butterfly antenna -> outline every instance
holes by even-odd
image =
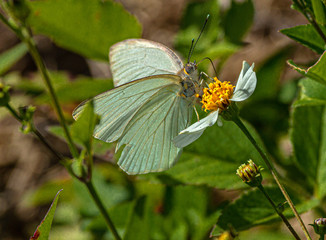
[[[209,57],[206,57],[204,58],[200,61],[197,63],[200,64],[203,60],[207,60],[206,59],[210,61],[215,73],[215,76],[217,76],[217,72],[213,62]]]
[[[208,20],[210,16],[209,13],[206,18],[203,26],[197,39],[194,45],[192,42],[192,44],[189,53],[188,58],[188,62],[189,62],[194,49],[204,30],[208,21]]]
[[[194,43],[194,39],[192,39],[192,41],[191,46],[189,50],[187,63],[191,62],[190,61],[190,58],[191,56]]]

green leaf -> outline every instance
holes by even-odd
[[[258,188],[254,190],[246,193],[223,209],[222,214],[219,218],[217,223],[219,227],[223,229],[228,230],[230,225],[236,229],[236,231],[240,231],[248,229],[254,226],[278,221],[277,222],[281,221],[280,217],[277,214],[263,194],[262,194]],[[298,211],[300,213],[310,210],[312,208],[317,206],[320,202],[316,199],[302,203],[297,199],[292,196],[291,197],[295,204]],[[285,202],[285,200],[280,190],[276,187],[270,187],[264,188],[276,205]],[[290,207],[286,205],[286,210],[282,213],[286,216],[293,216]]]
[[[319,54],[322,54],[325,50],[325,43],[313,26],[310,24],[306,24],[308,25],[301,25],[294,27],[280,30],[280,32],[284,34],[290,38],[306,46]],[[324,31],[322,32],[326,33],[326,27],[319,25],[319,27]]]
[[[40,224],[37,228],[30,240],[47,240],[49,236],[49,234],[54,216],[57,204],[60,195],[61,189],[56,195],[46,215]]]
[[[286,65],[285,64],[286,59],[288,58],[289,54],[292,50],[288,48],[283,49],[279,51],[275,54],[267,59],[265,61],[262,65],[258,67],[257,74],[257,85],[255,91],[249,100],[251,101],[256,100],[268,99],[275,98],[278,92],[280,84],[280,78]]]
[[[326,105],[326,93],[325,95],[326,89],[326,85],[320,84],[321,83],[315,81],[308,78],[306,78],[301,80],[300,79],[299,86],[301,89],[300,94],[300,98],[294,104],[295,107],[300,106],[311,106]]]
[[[99,116],[94,113],[94,105],[93,101],[89,101],[86,105],[83,111],[80,116],[75,123],[72,124],[71,129],[71,133],[73,137],[73,138],[78,139],[89,151],[91,148],[91,141],[92,143],[94,129],[99,120]]]
[[[235,174],[238,167],[243,163],[247,162],[247,160],[252,159],[258,164],[265,166],[257,152],[241,130],[232,122],[225,121],[222,127],[215,125],[206,130],[200,138],[189,146],[185,148],[180,160],[170,169],[164,172],[150,174],[141,177],[154,177],[160,181],[167,184],[201,184],[222,189],[232,189],[245,187],[240,178]],[[249,130],[254,136],[257,141],[262,145],[258,136],[252,127],[248,124],[246,124]]]
[[[326,23],[325,7],[321,0],[311,0],[314,14],[316,18],[316,22],[319,24],[325,25]]]
[[[232,0],[231,6],[228,10],[223,20],[223,24],[225,35],[225,37],[229,40],[234,43],[240,43],[242,39],[249,30],[253,22],[254,16],[254,6],[252,1],[250,0],[240,1],[242,2]]]
[[[321,56],[317,62],[312,66],[307,69],[306,70],[299,67],[291,61],[288,61],[288,64],[294,69],[303,75],[310,78],[315,80],[321,83],[326,85],[326,50]]]
[[[6,72],[19,60],[27,53],[28,49],[25,43],[21,43],[4,52],[0,55],[0,76],[4,74]]]
[[[199,155],[187,152],[182,154],[182,155],[180,160],[170,169],[162,173],[154,173],[147,176],[144,178],[150,177],[154,177],[161,182],[165,184],[181,184],[202,185],[206,185],[211,187],[215,187],[221,189],[225,188],[230,189],[240,188],[245,186],[235,172],[239,165],[239,163],[234,163],[213,158],[203,155]]]
[[[143,240],[150,239],[150,232],[149,225],[148,210],[146,198],[145,196],[141,196],[136,202],[132,213],[130,217],[127,225],[125,234],[123,239],[126,240],[138,240],[136,239]]]
[[[326,195],[326,105],[322,105],[318,106],[311,106],[295,107],[292,116],[292,121],[291,138],[294,149],[295,162],[298,167],[308,178],[312,187],[314,188],[316,197],[321,198]]]
[[[37,34],[42,34],[50,37],[58,45],[73,51],[86,57],[96,59],[103,61],[107,61],[108,57],[109,47],[119,41],[129,38],[139,38],[141,33],[141,28],[136,18],[129,14],[120,4],[110,0],[103,1],[99,0],[39,0],[37,1],[28,1],[31,12],[28,19],[28,23]]]

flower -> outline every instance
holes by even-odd
[[[254,65],[250,66],[247,62],[243,61],[243,65],[235,88],[228,82],[220,82],[217,78],[213,78],[215,82],[209,84],[209,87],[203,89],[203,94],[201,102],[202,103],[202,107],[206,112],[211,111],[206,117],[198,121],[187,128],[181,131],[173,140],[175,146],[181,148],[185,147],[199,138],[207,127],[214,125],[217,121],[220,113],[224,113],[231,112],[231,101],[236,102],[243,101],[251,96],[255,89],[257,80],[255,72],[253,71]]]
[[[312,226],[313,226],[316,233],[322,236],[324,236],[326,233],[326,218],[319,218],[314,221],[314,224],[308,224]]]
[[[256,165],[252,160],[249,160],[247,164],[242,164],[237,170],[236,174],[246,183],[251,186],[256,186],[260,185],[262,180],[262,176],[260,172],[262,169],[261,167]]]

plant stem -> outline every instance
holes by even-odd
[[[303,2],[300,1],[300,4],[298,0],[293,0],[293,1],[300,10],[301,12],[305,17],[312,25],[316,30],[325,43],[326,43],[326,36],[315,20],[313,15],[308,11],[306,11],[306,8]]]
[[[54,108],[59,118],[59,122],[63,128],[71,153],[74,158],[78,158],[79,153],[71,137],[68,127],[64,118],[62,110],[55,92],[50,79],[49,74],[34,42],[32,38],[32,35],[28,28],[23,23],[17,27],[12,24],[0,13],[0,20],[6,24],[11,30],[13,30],[20,39],[28,45],[29,51],[33,58],[38,68],[41,73],[44,80],[46,86],[50,94],[51,99],[54,105]],[[85,184],[104,218],[109,228],[112,232],[116,240],[121,240],[109,215],[99,197],[93,185],[91,178],[92,174],[91,175],[93,160],[92,155],[87,160],[88,169],[88,173],[86,178],[81,178],[77,176],[66,167],[67,169],[72,175]],[[63,160],[62,156],[56,152],[40,133],[32,126],[32,130],[47,147],[61,160]],[[7,103],[7,108],[12,114],[16,119],[22,122],[23,120],[19,114]],[[10,16],[10,9],[6,8],[5,3],[0,0],[0,4],[8,13]],[[90,150],[90,155],[92,153]]]
[[[0,20],[6,24],[11,30],[15,32],[20,39],[28,45],[29,51],[33,58],[38,68],[42,75],[45,84],[48,90],[57,115],[59,119],[60,124],[62,127],[71,153],[74,158],[78,158],[78,151],[73,141],[67,125],[60,105],[54,89],[52,85],[50,77],[46,67],[33,40],[32,35],[30,31],[24,24],[24,23],[16,25],[20,27],[15,26],[10,22],[0,13]],[[9,9],[4,2],[0,1],[0,3],[4,11],[10,16],[12,15]],[[11,18],[14,20],[14,17]]]
[[[97,206],[105,220],[109,228],[112,232],[116,240],[121,240],[121,239],[113,223],[102,202],[97,193],[91,180],[87,182],[85,182],[85,184],[87,188],[94,200]]]
[[[238,116],[232,120],[235,122],[235,123],[243,132],[253,145],[259,153],[270,171],[281,191],[288,203],[299,223],[307,239],[311,240],[311,238],[308,232],[306,227],[303,222],[294,205],[286,190],[279,180],[279,178],[278,174],[272,165],[267,155],[257,143],[243,123]]]
[[[324,240],[324,234],[320,235],[320,236],[319,240]]]
[[[45,83],[50,94],[51,99],[54,106],[54,108],[59,118],[59,121],[64,131],[71,153],[74,158],[78,158],[78,151],[73,141],[67,125],[61,108],[53,87],[47,70],[44,64],[38,51],[36,46],[33,41],[30,34],[28,36],[22,39],[28,46],[30,52],[37,66],[43,77]]]
[[[58,160],[62,160],[63,158],[63,156],[54,149],[47,141],[41,133],[37,130],[33,124],[32,123],[31,130],[39,139],[53,154]],[[14,108],[13,109],[9,103],[5,106],[13,116],[20,122],[24,121],[23,120],[16,110]]]
[[[267,192],[265,191],[264,187],[260,184],[258,187],[258,188],[265,196],[272,206],[276,212],[281,218],[292,234],[295,238],[295,239],[300,240],[300,238],[296,232],[286,218],[277,208],[272,200],[269,196]]]

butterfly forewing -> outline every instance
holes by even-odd
[[[181,60],[172,50],[161,44],[147,40],[141,39],[129,39],[124,41],[123,41],[116,44],[111,47],[109,56],[110,60],[110,64],[115,86],[118,86],[129,82],[138,79],[150,76],[164,74],[176,74],[183,68],[183,64]]]
[[[139,108],[152,98],[151,97],[163,88],[172,84],[179,87],[179,77],[167,75],[159,78],[151,77],[145,78],[141,80],[131,82],[103,93],[93,98],[95,113],[101,116],[100,124],[97,125],[94,131],[94,136],[99,139],[108,142],[112,142],[118,140],[123,132],[128,123],[133,117]],[[73,117],[77,119],[85,106],[86,102],[84,102],[78,106],[73,113]]]

